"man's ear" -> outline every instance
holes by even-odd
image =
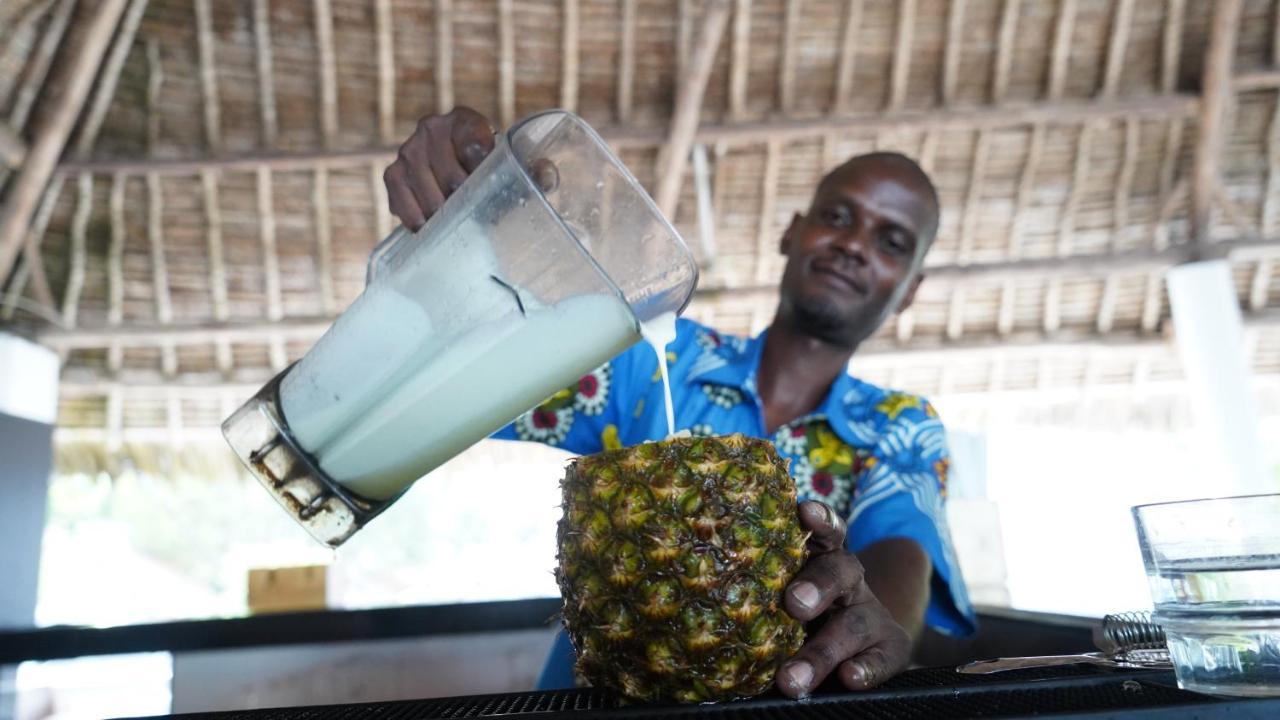
[[[912,304],[917,291],[925,276],[923,272],[918,272],[910,282],[908,289],[899,303],[896,309],[897,313],[905,312]]]
[[[788,255],[793,234],[796,230],[797,224],[804,218],[799,212],[795,212],[781,238],[779,251],[783,255]]]

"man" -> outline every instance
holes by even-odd
[[[787,257],[777,314],[765,334],[751,340],[726,336],[684,319],[668,352],[677,428],[700,434],[742,433],[773,439],[798,483],[801,523],[812,532],[810,560],[784,592],[786,611],[810,625],[807,644],[780,668],[775,684],[786,695],[801,698],[834,672],[848,689],[870,688],[904,668],[924,623],[954,635],[972,632],[973,616],[951,547],[942,502],[948,459],[943,428],[931,406],[916,396],[886,390],[850,377],[845,370],[855,349],[893,313],[908,308],[920,283],[922,261],[937,232],[940,205],[933,184],[916,163],[897,153],[876,153],[853,158],[822,179],[806,212],[795,215],[781,238],[780,251]],[[497,433],[495,437],[538,441],[583,454],[664,437],[667,428],[655,353],[641,343]],[[391,210],[408,228],[419,228],[493,148],[491,125],[475,111],[460,107],[447,115],[424,117],[385,174]],[[572,649],[562,631],[539,684],[545,688],[571,685]]]

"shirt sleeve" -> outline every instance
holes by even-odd
[[[935,629],[948,635],[969,635],[976,629],[976,620],[952,545],[945,512],[945,483],[950,460],[943,426],[932,406],[922,401],[915,407],[902,408],[890,419],[859,480],[851,511],[846,546],[854,553],[876,542],[891,538],[906,538],[915,541],[925,550],[932,562],[931,594],[924,620]]]
[[[621,447],[619,431],[625,399],[633,392],[629,378],[635,364],[636,347],[632,347],[535,407],[492,435],[493,439],[532,441],[564,449],[576,454],[588,454]]]

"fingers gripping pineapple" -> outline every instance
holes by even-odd
[[[578,670],[595,685],[610,687],[636,700],[712,701],[757,695],[769,687],[780,664],[801,648],[804,629],[783,607],[783,590],[805,562],[807,535],[798,522],[795,485],[771,443],[734,434],[724,438],[677,438],[579,458],[570,465],[562,483],[564,514],[558,528],[559,562],[557,577],[565,602],[564,617],[578,655]]]

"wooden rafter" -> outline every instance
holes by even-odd
[[[120,74],[132,46],[139,26],[148,4],[148,0],[131,0],[120,24],[120,28],[104,63],[100,82],[95,87],[94,94],[76,140],[75,155],[82,158],[88,157],[91,153],[107,111],[115,94]]]
[[[499,50],[498,74],[499,120],[503,127],[510,127],[516,118],[515,46],[515,28],[513,0],[499,0],[497,7]]]
[[[580,48],[579,37],[580,23],[579,10],[579,0],[563,0],[562,13],[562,43],[561,86],[560,105],[571,112],[576,110],[578,101]]]
[[[779,75],[778,83],[779,89],[779,107],[784,114],[790,113],[794,108],[796,100],[795,95],[796,58],[798,48],[797,37],[803,5],[801,0],[791,0],[786,6],[780,52]]]
[[[832,104],[832,113],[843,113],[849,110],[853,85],[855,64],[858,50],[857,34],[862,24],[863,0],[846,0],[844,7],[843,20],[834,96]]]
[[[968,188],[962,209],[961,224],[957,255],[957,264],[968,265],[972,259],[974,237],[985,181],[985,171],[989,142],[989,134],[981,130],[976,140],[972,159]],[[948,312],[947,329],[948,338],[958,339],[963,331],[965,292],[962,284],[958,284],[953,288]]]
[[[1139,152],[1139,126],[1137,122],[1130,120],[1125,122],[1124,154],[1113,200],[1114,211],[1110,246],[1112,253],[1120,249],[1120,241],[1129,228],[1129,205]],[[1109,276],[1105,279],[1096,320],[1096,326],[1099,332],[1109,332],[1112,328],[1116,304],[1117,286],[1118,280],[1113,276]]]
[[[1021,254],[1021,242],[1025,213],[1030,205],[1045,141],[1045,131],[1043,125],[1034,125],[1031,130],[1026,158],[1020,175],[1009,234],[1007,257],[1009,261],[1015,261]],[[1014,318],[1014,305],[1016,298],[1016,289],[1012,283],[1007,280],[1002,290],[997,322],[998,331],[1004,336],[1013,331]]]
[[[4,297],[3,307],[0,311],[0,319],[8,320],[12,318],[18,301],[29,282],[32,287],[32,293],[41,310],[48,312],[53,311],[53,300],[39,248],[45,234],[55,206],[62,190],[63,182],[62,178],[55,178],[43,195],[32,222],[32,226],[26,235],[22,260]]]
[[[329,0],[314,0],[314,27],[319,69],[320,124],[322,144],[327,148],[332,148],[336,142],[338,131],[338,89],[333,31],[332,7]]]
[[[746,106],[747,83],[750,55],[751,0],[735,0],[735,8],[733,16],[732,45],[729,76],[729,116],[731,120],[739,120],[745,116]]]
[[[276,240],[276,224],[274,208],[273,181],[271,170],[262,166],[257,172],[256,183],[259,227],[265,283],[266,308],[268,321],[279,322],[283,317],[283,307],[279,261]],[[269,347],[272,367],[278,370],[282,369],[287,361],[284,346],[278,335],[272,334]]]
[[[377,108],[379,135],[382,143],[392,143],[396,140],[395,103],[396,96],[394,42],[393,28],[394,24],[393,13],[390,0],[375,0],[374,6],[376,51],[377,57],[378,104]]]
[[[21,169],[8,185],[5,205],[0,212],[0,279],[8,276],[40,199],[55,169],[88,95],[100,64],[125,7],[125,0],[100,0],[86,20],[82,32],[67,42],[65,71],[60,76],[61,85],[51,98],[48,112],[43,115],[44,119],[32,133],[32,140]]]
[[[636,54],[636,0],[621,0],[621,22],[616,114],[617,120],[620,124],[628,124],[632,118]]]
[[[710,145],[739,146],[759,145],[773,139],[788,143],[822,137],[829,134],[874,133],[885,131],[918,132],[930,135],[942,130],[992,130],[1035,126],[1075,126],[1086,122],[1127,119],[1186,117],[1195,112],[1199,102],[1194,96],[1176,95],[1139,98],[1118,98],[1112,101],[1074,100],[1023,106],[943,108],[926,112],[906,111],[876,116],[778,120],[700,125],[693,142]],[[310,171],[323,164],[332,169],[366,165],[371,162],[389,163],[395,156],[396,147],[381,147],[362,150],[301,153],[266,153],[181,160],[121,160],[69,161],[58,167],[62,174],[125,172],[131,174],[155,173],[192,176],[207,168],[249,173],[264,165],[274,171]],[[666,143],[668,133],[660,128],[625,128],[603,127],[600,134],[615,149],[655,149]]]
[[[148,218],[147,227],[155,316],[159,324],[166,325],[172,323],[173,315],[170,284],[168,277],[166,251],[163,230],[163,194],[160,177],[155,174],[148,174],[146,178]],[[176,356],[172,343],[161,343],[162,369],[168,377],[176,374],[177,367]]]
[[[278,131],[277,111],[274,87],[272,38],[270,21],[269,0],[254,0],[253,8],[255,52],[258,86],[258,99],[263,147],[270,148],[275,147]]]
[[[312,203],[316,240],[317,270],[319,277],[319,288],[323,312],[327,315],[333,315],[338,311],[333,281],[333,260],[331,218],[329,195],[329,177],[327,169],[321,168],[316,170],[313,181]]]
[[[901,0],[897,4],[897,19],[890,80],[890,89],[887,108],[891,111],[900,109],[905,101],[909,78],[912,53],[911,48],[916,17],[916,0]]]
[[[77,326],[80,294],[83,288],[87,258],[87,230],[93,207],[93,177],[87,173],[77,177],[77,202],[70,228],[70,263],[62,307],[62,318],[64,326],[72,328]]]
[[[667,143],[663,149],[656,195],[657,205],[667,217],[675,217],[681,184],[698,125],[704,93],[729,15],[728,0],[708,0],[691,57],[689,70],[684,76],[678,90]]]
[[[693,11],[691,6],[695,0],[678,0],[677,5],[676,47],[677,69],[677,77],[683,77],[689,65],[689,56],[693,33]]]
[[[1185,193],[1186,184],[1176,183],[1178,157],[1181,151],[1185,117],[1175,117],[1168,120],[1159,180],[1159,196],[1162,208],[1161,216],[1156,219],[1153,230],[1153,245],[1156,250],[1162,250],[1167,241],[1164,208],[1171,207],[1180,186]],[[1178,71],[1185,14],[1185,0],[1168,0],[1163,31],[1160,83],[1163,91],[1172,93],[1177,89]],[[1158,327],[1163,308],[1163,273],[1150,273],[1146,279],[1140,321],[1140,326],[1144,332],[1153,333]]]
[[[109,218],[110,232],[107,256],[108,298],[107,324],[110,328],[122,326],[123,318],[124,283],[123,256],[125,240],[124,199],[127,180],[123,174],[116,173],[112,178],[109,199]],[[118,343],[109,343],[108,348],[108,368],[114,372],[119,370],[122,362],[122,352]]]
[[[948,106],[954,102],[957,88],[959,84],[959,72],[965,31],[964,20],[966,5],[965,0],[952,0],[948,14],[948,26],[944,51],[943,69],[940,90],[941,103]]]
[[[993,102],[1000,103],[1006,97],[1010,80],[1013,56],[1016,44],[1016,35],[1020,0],[1004,0],[999,28],[991,94]]]
[[[1134,0],[1117,0],[1114,7],[1103,81],[1103,95],[1113,96],[1117,93],[1122,72],[1124,68],[1125,54],[1132,25]]]
[[[10,126],[16,129],[24,128],[35,106],[36,101],[45,82],[76,5],[76,0],[58,0],[54,7],[49,23],[44,30],[28,64],[28,70],[12,104],[8,122]]]
[[[1050,100],[1059,100],[1064,94],[1071,49],[1071,40],[1074,29],[1077,4],[1076,0],[1062,0],[1055,24],[1054,36],[1050,59],[1050,66],[1047,95]]]
[[[1262,211],[1258,224],[1260,233],[1264,238],[1275,232],[1280,224],[1280,200],[1277,196],[1280,192],[1280,92],[1276,92],[1267,134],[1267,171],[1261,207]],[[1273,264],[1270,258],[1260,258],[1250,283],[1248,302],[1250,310],[1259,310],[1267,304]],[[1280,66],[1280,11],[1274,19],[1271,62],[1274,66]]]
[[[447,113],[454,107],[453,62],[453,0],[435,0],[436,50],[435,75],[437,96],[437,112]]]
[[[773,224],[776,211],[778,180],[782,151],[782,143],[776,139],[766,144],[765,166],[761,181],[762,185],[761,209],[757,233],[756,262],[756,282],[764,282],[770,277],[771,269],[765,261],[773,256],[772,249],[775,240]]]
[[[215,54],[215,37],[213,27],[210,0],[194,0],[198,57],[205,135],[206,142],[212,153],[220,153],[222,148],[221,131],[221,108],[218,90],[217,65]]]
[[[209,277],[214,320],[222,322],[229,320],[228,286],[223,245],[221,209],[217,174],[211,171],[201,172],[201,183],[206,225],[206,249],[209,262]],[[221,372],[225,375],[230,373],[233,363],[233,358],[230,344],[225,342],[215,342],[215,362]]]
[[[1231,72],[1242,0],[1217,0],[1214,6],[1208,46],[1205,52],[1202,79],[1202,99],[1198,121],[1198,133],[1195,145],[1191,195],[1192,205],[1191,243],[1201,247],[1209,242],[1213,196],[1220,179],[1219,163],[1228,107],[1232,100]]]

